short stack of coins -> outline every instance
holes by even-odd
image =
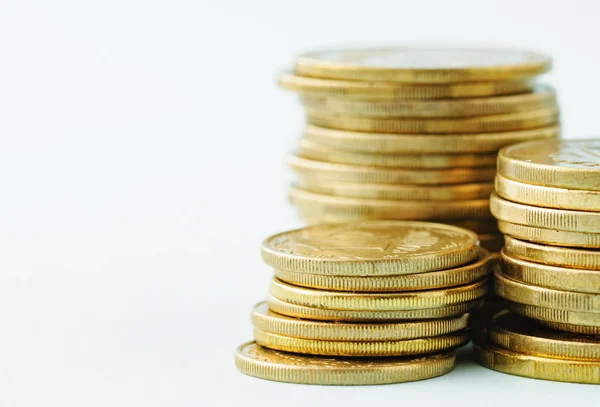
[[[307,127],[288,163],[298,178],[288,197],[307,223],[338,222],[360,219],[434,220],[470,228],[480,234],[481,245],[497,252],[502,245],[502,238],[489,212],[489,197],[493,189],[497,151],[502,147],[517,142],[538,139],[552,139],[559,136],[558,111],[555,92],[551,87],[533,83],[534,78],[550,69],[551,62],[548,57],[537,53],[514,50],[398,48],[390,49],[327,51],[304,54],[296,59],[293,72],[279,75],[280,86],[298,93],[305,111]]]
[[[359,221],[343,224],[324,224],[277,234],[265,240],[262,247],[264,262],[274,268],[275,277],[271,285],[269,299],[254,306],[251,319],[255,329],[253,342],[241,345],[236,354],[236,364],[241,371],[249,375],[271,380],[313,384],[377,384],[405,382],[435,377],[451,371],[455,363],[454,349],[468,342],[467,320],[469,312],[479,307],[488,289],[491,255],[479,246],[477,235],[467,229],[435,223],[404,221]]]
[[[495,288],[498,295],[506,300],[508,309],[514,314],[502,317],[503,324],[512,323],[510,334],[499,334],[506,326],[499,327],[495,319],[489,323],[487,338],[475,349],[481,363],[492,368],[509,373],[552,380],[592,383],[600,383],[600,271],[600,161],[600,140],[546,140],[523,143],[503,148],[499,154],[495,193],[490,202],[492,214],[498,219],[500,229],[506,236],[501,269],[495,272]]]

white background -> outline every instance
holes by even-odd
[[[0,406],[164,406],[253,405],[370,405],[388,403],[428,405],[507,405],[531,400],[548,405],[597,401],[598,388],[525,379],[492,372],[467,361],[446,377],[417,383],[375,387],[339,388],[278,384],[246,377],[234,370],[233,353],[237,345],[251,338],[250,307],[266,295],[271,271],[259,260],[259,242],[270,234],[300,225],[284,194],[290,177],[283,160],[302,127],[301,111],[294,96],[275,87],[275,73],[290,65],[296,53],[316,47],[380,44],[446,44],[515,46],[543,50],[555,56],[555,69],[548,79],[559,89],[566,137],[577,138],[598,134],[600,49],[597,1],[312,1],[270,1],[2,0],[0,10]]]

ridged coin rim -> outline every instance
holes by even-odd
[[[600,313],[574,311],[559,309],[542,307],[528,304],[523,304],[516,302],[508,301],[507,304],[510,310],[530,318],[538,320],[541,323],[552,322],[552,323],[569,325],[594,327],[600,329]]]
[[[499,220],[498,225],[499,230],[506,235],[522,240],[551,245],[571,247],[590,248],[600,248],[600,233],[589,233],[542,228],[525,225],[516,224]]]

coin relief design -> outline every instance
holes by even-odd
[[[572,167],[600,167],[600,141],[590,141],[577,144],[579,145],[561,144],[560,151],[552,152],[548,155],[556,165]]]

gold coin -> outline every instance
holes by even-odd
[[[537,307],[595,313],[600,313],[600,294],[574,292],[559,290],[527,284],[509,278],[500,273],[494,273],[495,278],[494,282],[496,293],[502,297],[509,301],[536,306]]]
[[[312,176],[331,181],[395,184],[433,185],[446,184],[454,184],[483,181],[492,181],[496,173],[495,167],[487,168],[467,168],[433,169],[389,168],[342,164],[311,160],[292,155],[288,162],[292,170],[298,174]]]
[[[367,360],[354,358],[311,356],[277,351],[262,347],[254,342],[250,342],[241,345],[236,351],[235,360],[238,370],[247,375],[269,380],[305,384],[334,385],[373,385],[415,381],[440,376],[449,372],[455,367],[455,351],[448,351],[444,353],[417,357],[403,357],[372,359]]]
[[[600,270],[600,252],[595,250],[575,249],[537,244],[519,240],[506,235],[506,245],[504,249],[507,255],[516,258],[538,263],[547,264],[553,266],[559,266],[580,269]]]
[[[462,315],[481,307],[484,298],[476,300],[448,306],[434,308],[403,310],[380,311],[358,310],[343,310],[309,307],[290,303],[282,301],[272,296],[269,296],[267,302],[270,309],[280,314],[298,318],[303,318],[315,320],[328,321],[371,322],[399,321],[412,320],[426,320],[452,317]]]
[[[313,109],[306,107],[305,112],[307,123],[318,126],[344,130],[383,133],[419,133],[424,134],[465,133],[492,133],[535,128],[557,124],[559,116],[558,108],[553,107],[509,114],[460,118],[378,118],[344,115]]]
[[[282,88],[299,93],[300,95],[319,96],[334,96],[359,99],[372,98],[393,100],[400,99],[439,99],[473,97],[515,94],[529,92],[533,89],[533,82],[526,80],[512,80],[488,82],[482,82],[447,84],[414,84],[374,81],[351,81],[324,79],[301,76],[289,73],[281,73],[278,77],[278,83]]]
[[[363,183],[355,183],[323,180],[316,176],[308,176],[298,175],[296,185],[306,191],[316,193],[341,197],[383,200],[437,201],[476,200],[487,199],[494,190],[494,183],[480,183],[445,185],[414,185]]]
[[[488,288],[488,280],[484,280],[466,285],[457,287],[431,290],[391,293],[358,293],[330,291],[310,289],[291,285],[274,278],[270,288],[270,294],[284,302],[310,307],[344,310],[386,311],[431,308],[447,306],[476,300],[484,296]]]
[[[289,317],[269,310],[266,302],[261,302],[254,307],[251,317],[252,323],[258,330],[265,332],[288,337],[330,341],[385,341],[432,337],[444,335],[466,329],[468,314],[443,319],[420,321],[407,321],[391,323],[337,323],[325,322]]]
[[[525,183],[551,187],[581,190],[600,191],[600,142],[596,140],[566,140],[540,141],[506,147],[499,153],[498,162],[498,172],[506,178]]]
[[[333,214],[337,216],[345,215],[350,217],[355,216],[362,219],[397,220],[438,220],[472,218],[488,218],[490,215],[488,199],[457,201],[404,201],[349,198],[318,194],[291,187],[289,194],[290,202],[302,209],[304,213],[323,215]]]
[[[530,355],[500,348],[487,343],[488,344],[474,344],[475,359],[480,364],[485,367],[501,372],[514,375],[539,379],[566,382],[600,384],[600,362],[585,361],[579,360],[567,360]]]
[[[543,85],[535,85],[531,93],[523,93],[514,95],[476,98],[446,99],[411,99],[383,100],[367,100],[349,99],[342,97],[325,97],[301,96],[301,103],[311,109],[356,116],[377,117],[465,117],[507,114],[553,107],[557,107],[556,94],[552,87]]]
[[[466,264],[476,258],[478,249],[476,233],[452,226],[432,223],[401,221],[361,221],[347,224],[324,224],[280,233],[266,239],[262,245],[262,257],[267,264],[277,269],[317,274],[355,276],[361,276],[412,274],[446,269]]]
[[[496,164],[497,154],[461,154],[457,153],[443,154],[423,154],[419,155],[413,154],[371,154],[334,149],[307,139],[303,138],[299,140],[296,152],[297,156],[303,158],[316,161],[322,161],[334,163],[364,166],[409,168],[430,169],[444,169],[460,167],[494,167]]]
[[[337,356],[370,357],[405,356],[439,352],[458,347],[463,345],[469,341],[469,335],[464,331],[436,337],[381,341],[348,341],[320,340],[297,338],[265,332],[255,329],[254,336],[256,343],[264,347],[281,351],[291,352],[314,355]]]
[[[550,126],[534,129],[494,133],[460,134],[437,135],[425,134],[391,134],[356,132],[344,130],[338,130],[308,125],[305,130],[305,138],[330,147],[345,150],[372,153],[385,153],[389,154],[408,153],[422,154],[435,153],[460,153],[495,152],[506,145],[540,139],[553,139],[560,136],[560,126]]]
[[[531,320],[517,314],[504,310],[494,316],[494,320],[489,331],[489,338],[492,343],[503,348],[522,353],[554,358],[577,360],[593,360],[600,361],[600,338],[593,338],[586,336],[554,331],[532,324]]]
[[[502,221],[498,221],[498,226],[501,232],[505,234],[519,239],[546,244],[558,246],[596,248],[600,248],[600,234],[596,233],[590,233],[569,231],[541,228],[524,225],[520,225]]]
[[[335,276],[306,273],[275,269],[275,276],[281,280],[297,286],[335,291],[387,292],[413,291],[431,289],[453,287],[471,283],[481,280],[490,273],[489,263],[491,256],[487,251],[481,250],[478,255],[478,260],[473,263],[460,267],[425,273],[391,276]]]
[[[517,303],[508,301],[508,308],[512,311],[536,320],[554,328],[559,325],[552,326],[547,324],[559,324],[567,326],[579,326],[600,329],[600,313],[590,312],[585,312],[555,309]],[[557,329],[570,331],[569,329],[557,328]]]
[[[501,197],[510,201],[536,206],[552,208],[587,211],[594,212],[600,212],[600,191],[590,191],[548,187],[522,183],[505,178],[497,174],[495,182],[497,194]]]
[[[582,335],[587,335],[600,336],[600,327],[580,325],[577,325],[562,323],[547,321],[540,321],[540,323],[552,329],[567,332],[574,333]]]
[[[414,83],[447,83],[481,81],[494,81],[520,78],[530,78],[541,74],[551,69],[551,60],[548,56],[531,51],[500,49],[421,48],[408,48],[330,50],[307,53],[297,57],[294,71],[299,75],[322,78],[343,79],[358,81],[373,80]]]
[[[573,291],[585,293],[596,293],[600,294],[600,273],[596,270],[569,268],[535,263],[524,260],[513,258],[502,252],[503,266],[503,274],[512,279],[529,284],[534,285],[568,291]]]
[[[493,253],[499,252],[503,248],[504,244],[504,236],[501,234],[480,234],[479,237],[481,247]]]
[[[521,204],[505,200],[494,193],[490,197],[490,208],[493,215],[500,220],[518,224],[549,229],[555,229],[568,231],[600,233],[600,213],[596,212],[590,212],[566,210],[537,207]]]

